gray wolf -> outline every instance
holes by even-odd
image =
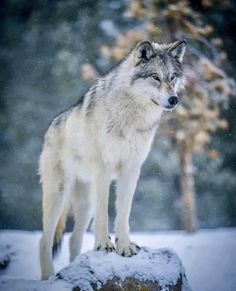
[[[137,254],[139,248],[137,244],[131,241],[129,235],[129,218],[132,201],[142,165],[148,154],[163,111],[175,109],[179,101],[177,94],[184,86],[185,79],[181,65],[186,47],[186,40],[181,40],[168,45],[145,41],[138,44],[126,57],[122,62],[105,76],[97,80],[83,97],[72,107],[59,115],[54,119],[46,132],[39,165],[43,194],[43,232],[40,244],[40,260],[43,280],[54,274],[52,258],[52,246],[60,240],[64,228],[68,210],[72,209],[75,222],[74,227],[70,240],[70,262],[80,253],[83,235],[92,218],[94,218],[95,250],[115,251],[120,255],[127,257]],[[115,245],[111,242],[108,230],[108,201],[110,182],[116,180],[117,190],[116,206],[117,212],[115,223]]]

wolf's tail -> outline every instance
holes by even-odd
[[[59,252],[61,248],[62,238],[63,240],[63,235],[65,230],[67,218],[69,210],[69,208],[67,204],[64,208],[63,212],[59,220],[55,231],[53,244],[52,251],[53,258],[57,257],[56,256]]]

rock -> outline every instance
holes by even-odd
[[[100,290],[105,291],[112,290],[133,291],[137,290],[148,291],[187,291],[191,290],[186,279],[184,268],[178,256],[170,249],[151,249],[146,247],[141,249],[137,255],[129,258],[121,257],[115,253],[95,252],[88,252],[77,257],[75,261],[63,269],[54,276],[49,279],[51,287],[56,283],[57,285],[61,283],[65,290],[80,291]]]
[[[54,276],[50,277],[49,280],[45,281],[0,278],[0,290],[7,291],[11,291],[15,290],[20,291],[89,291],[97,290],[106,291],[191,291],[186,278],[184,268],[178,256],[170,249],[153,249],[142,247],[137,255],[129,258],[121,257],[115,253],[97,252],[92,251],[79,255],[74,262],[64,268]]]

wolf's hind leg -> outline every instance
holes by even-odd
[[[54,270],[52,256],[52,250],[54,235],[56,228],[58,222],[63,210],[64,203],[63,198],[61,193],[44,193],[45,198],[48,197],[47,201],[45,201],[43,209],[43,234],[40,241],[40,259],[42,279],[46,279],[50,276],[54,274]]]
[[[62,171],[59,165],[57,165],[55,160],[54,165],[52,157],[48,151],[44,151],[41,157],[41,162],[40,167],[42,184],[43,192],[43,233],[40,242],[40,257],[41,273],[42,279],[46,279],[50,276],[54,274],[54,270],[52,258],[52,249],[55,231],[60,217],[63,211],[65,202],[64,187],[64,180]],[[50,163],[47,162],[50,161]]]
[[[86,183],[76,180],[73,190],[71,198],[72,206],[73,213],[75,222],[72,234],[70,238],[70,261],[71,263],[80,252],[81,250],[84,232],[85,232],[92,218],[94,210],[93,207],[94,201],[93,192],[90,184]]]

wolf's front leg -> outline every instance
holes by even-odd
[[[101,171],[101,172],[96,178],[95,184],[96,188],[96,199],[95,222],[95,244],[94,249],[97,250],[104,250],[110,252],[114,251],[115,250],[114,246],[111,241],[109,236],[108,225],[108,202],[110,182],[110,175],[105,173],[106,172]]]
[[[116,252],[121,255],[127,257],[137,254],[139,247],[135,243],[130,241],[129,234],[129,218],[133,196],[135,191],[140,171],[140,167],[132,165],[126,168],[122,173],[117,182],[117,198],[116,202],[117,214],[115,222],[116,249]]]

